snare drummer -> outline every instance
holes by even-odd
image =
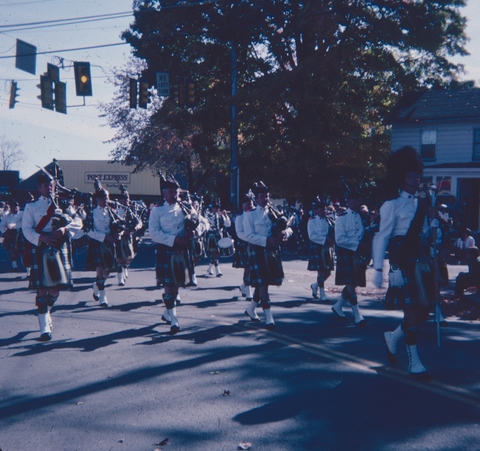
[[[310,271],[317,271],[317,278],[316,282],[310,285],[312,292],[312,298],[318,299],[318,290],[320,290],[320,300],[327,301],[328,299],[325,292],[324,284],[333,269],[333,260],[331,257],[331,251],[334,242],[333,223],[328,220],[326,216],[325,203],[317,197],[316,201],[313,204],[313,215],[309,220],[307,224],[307,229],[310,242],[310,249],[307,269]]]
[[[217,245],[219,240],[226,235],[225,229],[231,227],[231,220],[226,211],[220,209],[220,202],[217,201],[210,205],[206,213],[206,216],[210,225],[210,229],[207,235],[207,243],[214,241],[215,245],[211,245],[207,246],[207,250],[211,257],[211,261],[207,271],[209,275],[213,275],[213,269],[214,267],[216,277],[220,277],[223,275],[219,266],[219,250]]]
[[[104,307],[108,307],[108,301],[105,289],[105,285],[110,273],[116,270],[116,243],[120,238],[120,232],[115,226],[115,216],[108,204],[109,198],[109,192],[100,186],[93,195],[97,205],[92,212],[93,219],[92,224],[93,228],[86,233],[90,238],[88,246],[85,271],[96,271],[96,280],[93,286],[93,298],[100,302],[100,306]]]
[[[72,285],[71,253],[69,243],[69,239],[73,233],[81,228],[81,221],[72,220],[68,222],[64,216],[59,213],[54,202],[56,184],[53,178],[42,172],[37,178],[39,196],[37,200],[26,204],[22,222],[22,229],[28,245],[28,251],[31,258],[30,287],[36,289],[36,304],[40,330],[40,341],[49,341],[52,337],[52,331],[51,317],[49,311],[59,297],[59,291],[69,289]],[[47,280],[48,269],[44,267],[43,252],[52,246],[59,252],[59,263],[62,267],[63,280],[54,285]]]
[[[260,302],[266,318],[265,324],[266,328],[271,330],[275,328],[275,322],[271,312],[268,288],[270,284],[280,286],[283,280],[283,272],[282,263],[279,251],[274,267],[267,267],[267,252],[277,251],[282,242],[286,241],[292,234],[292,230],[288,227],[276,236],[272,235],[273,222],[269,204],[270,196],[269,189],[261,181],[255,185],[253,190],[258,206],[245,214],[244,225],[245,239],[250,245],[249,260],[251,286],[255,287],[253,298],[244,313],[254,322],[258,322],[259,318],[255,310]]]
[[[166,179],[161,175],[160,180],[160,186],[165,203],[152,209],[149,220],[149,231],[151,239],[157,243],[156,254],[156,274],[157,282],[163,283],[164,291],[163,299],[166,308],[161,318],[171,326],[170,333],[175,335],[180,329],[175,304],[180,286],[185,287],[187,281],[177,279],[173,265],[173,258],[176,254],[185,256],[185,261],[187,260],[186,255],[190,240],[194,235],[194,231],[187,232],[185,226],[186,214],[178,202],[179,184],[171,174]]]

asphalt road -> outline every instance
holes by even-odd
[[[435,380],[429,383],[415,381],[406,373],[407,357],[402,345],[397,369],[387,366],[381,333],[396,328],[402,313],[382,309],[383,290],[374,289],[370,282],[359,292],[360,307],[369,324],[365,328],[354,327],[350,311],[346,322],[335,318],[328,303],[312,302],[309,286],[316,277],[306,270],[307,260],[286,256],[284,285],[271,288],[272,310],[278,327],[274,331],[264,330],[262,323],[252,324],[243,313],[247,304],[240,294],[241,270],[232,268],[230,259],[222,261],[223,278],[206,276],[207,260],[198,267],[198,287],[181,290],[182,301],[178,309],[181,331],[173,337],[161,319],[161,291],[155,288],[153,244],[146,240],[133,264],[125,287],[118,287],[116,277],[110,277],[107,292],[111,307],[103,310],[91,296],[94,274],[76,270],[74,290],[62,294],[53,311],[53,341],[40,343],[33,294],[22,274],[8,273],[5,252],[0,252],[0,353],[0,451],[207,450],[388,450],[480,450],[479,322],[449,318],[438,348],[435,323],[431,322],[419,331],[419,353]],[[327,282],[327,293],[334,300],[341,294],[331,278]],[[449,267],[451,280],[464,267]],[[83,267],[84,254],[75,258],[77,270]]]

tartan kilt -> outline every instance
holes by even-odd
[[[9,260],[12,261],[19,259],[24,250],[23,235],[20,229],[7,229],[4,235],[2,246],[6,249],[8,256]]]
[[[44,288],[43,283],[43,251],[48,247],[43,243],[39,246],[31,246],[29,250],[31,261],[29,281],[29,288],[32,289]],[[72,263],[72,256],[70,239],[67,239],[59,248],[61,261],[65,270],[68,282],[67,284],[62,284],[55,286],[61,290],[68,290],[73,286]],[[44,287],[48,289],[52,287]]]
[[[115,244],[105,241],[102,243],[94,239],[90,239],[88,246],[85,267],[85,271],[96,271],[96,267],[102,267],[109,272],[115,272],[117,267],[116,260],[116,253]],[[113,255],[112,262],[106,268],[102,257],[101,246],[102,244],[110,249]]]
[[[351,285],[359,287],[366,287],[366,268],[367,264],[365,259],[360,257],[358,253],[337,245],[336,249],[337,265],[336,263],[335,282],[336,285]],[[360,264],[356,264],[360,258],[362,262]]]
[[[277,251],[274,259],[270,260],[270,264],[267,263],[267,252],[273,253],[272,251],[268,251],[263,247],[249,244],[248,248],[249,254],[250,282],[251,286],[256,287],[271,285],[281,286],[284,276],[283,268],[280,253]]]
[[[155,270],[156,278],[157,282],[161,282],[163,286],[176,287],[172,270],[172,256],[177,253],[182,252],[175,248],[166,246],[158,243],[155,253],[156,257]],[[191,275],[193,270],[193,257],[191,253],[183,251],[183,255],[188,269]]]
[[[247,249],[248,243],[243,240],[239,239],[235,241],[235,252],[232,265],[235,268],[247,268],[249,264],[249,259]]]
[[[330,247],[322,245],[312,242],[310,242],[309,256],[307,270],[312,271],[330,271],[334,269],[334,265],[333,258],[329,257],[327,261],[324,259],[323,255],[324,249],[330,250]]]

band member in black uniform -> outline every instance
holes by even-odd
[[[121,185],[122,191],[118,198],[119,202],[116,209],[117,216],[123,221],[123,232],[120,239],[116,242],[117,270],[118,283],[120,286],[124,286],[128,277],[128,269],[136,254],[137,249],[136,236],[136,232],[140,230],[143,225],[141,220],[130,206],[130,197],[128,191]]]
[[[285,217],[280,216],[277,210],[269,204],[270,196],[269,190],[261,181],[255,184],[253,191],[256,197],[257,207],[245,214],[244,225],[245,239],[249,244],[249,257],[250,279],[251,285],[254,289],[253,299],[244,313],[254,322],[260,321],[255,309],[260,302],[266,318],[265,323],[266,328],[271,330],[275,328],[275,323],[271,311],[268,289],[269,285],[281,286],[284,276],[280,251],[280,247],[292,234],[292,230],[288,227],[288,223]]]
[[[219,200],[214,202],[206,212],[206,218],[209,222],[210,228],[206,236],[206,249],[211,258],[211,261],[207,271],[209,275],[213,275],[213,270],[215,270],[215,276],[220,277],[223,275],[219,266],[219,254],[218,241],[226,235],[225,229],[231,226],[231,220],[226,211],[221,209]]]
[[[120,239],[124,224],[109,205],[109,192],[97,184],[96,190],[94,196],[97,205],[92,212],[92,229],[86,232],[90,239],[88,246],[85,269],[88,271],[96,271],[96,281],[93,285],[93,298],[99,302],[102,307],[108,307],[108,300],[106,294],[105,285],[110,273],[116,271],[116,244]]]
[[[373,265],[376,270],[374,282],[377,287],[381,287],[383,283],[383,264],[386,250],[389,249],[390,271],[389,278],[391,285],[400,287],[402,291],[402,304],[404,315],[400,325],[393,331],[384,333],[388,359],[392,365],[396,364],[397,345],[401,338],[405,338],[409,362],[408,370],[411,375],[422,380],[429,380],[431,377],[420,360],[417,348],[417,328],[428,319],[432,304],[435,300],[435,291],[433,281],[418,275],[431,273],[431,226],[435,227],[434,220],[429,222],[427,215],[429,207],[425,201],[417,197],[423,171],[423,163],[420,155],[413,147],[407,146],[391,154],[387,166],[386,184],[388,184],[389,198],[380,209],[380,227],[373,240]]]
[[[307,230],[310,241],[310,247],[308,264],[307,269],[310,271],[317,271],[317,278],[316,282],[310,285],[312,292],[312,298],[318,299],[318,290],[320,290],[320,298],[323,302],[328,300],[324,287],[324,283],[334,268],[333,255],[334,233],[334,222],[330,220],[326,217],[325,204],[318,196],[313,205],[313,215],[309,220],[307,224]]]
[[[366,322],[359,310],[356,292],[356,287],[366,287],[366,268],[368,263],[365,256],[371,252],[363,240],[364,234],[364,225],[359,212],[361,205],[360,193],[354,189],[349,189],[346,194],[347,210],[338,217],[335,223],[335,236],[337,263],[335,277],[335,285],[345,285],[340,298],[334,305],[332,309],[336,316],[343,319],[346,318],[342,308],[347,302],[351,306],[354,316],[354,323],[358,326],[364,326]]]
[[[31,268],[30,275],[30,287],[36,289],[36,303],[40,328],[40,341],[49,341],[52,337],[52,326],[49,308],[51,309],[58,298],[60,291],[69,289],[72,285],[72,260],[70,240],[70,236],[83,225],[80,221],[73,221],[69,216],[62,213],[55,203],[55,180],[46,173],[41,173],[37,178],[39,197],[36,201],[26,204],[22,222],[22,230],[28,243]]]
[[[253,293],[251,289],[250,280],[249,258],[248,253],[248,243],[245,238],[244,222],[245,214],[255,208],[253,192],[251,190],[243,197],[242,210],[235,218],[234,225],[236,235],[235,246],[235,253],[232,266],[236,268],[243,268],[244,270],[242,283],[239,288],[243,296],[249,301],[253,301]]]
[[[163,197],[165,201],[162,205],[155,207],[151,212],[149,220],[149,231],[151,239],[158,244],[156,251],[156,280],[164,286],[164,302],[166,309],[162,316],[163,320],[170,324],[170,334],[176,334],[180,329],[175,304],[180,287],[185,287],[188,280],[188,256],[187,251],[198,224],[193,218],[194,214],[193,210],[188,211],[187,206],[180,203],[178,198],[179,192],[179,185],[173,176],[169,175],[166,179],[161,176],[160,185]]]

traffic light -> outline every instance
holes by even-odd
[[[92,96],[92,83],[90,69],[90,62],[74,62],[74,69],[76,89],[76,96]]]
[[[186,105],[189,107],[191,107],[195,105],[195,84],[193,81],[189,80],[188,79],[187,86],[187,100]]]
[[[13,109],[16,103],[16,97],[18,97],[18,93],[19,89],[17,85],[17,82],[13,81],[11,83],[10,97],[9,104],[9,108],[12,109]]]
[[[55,84],[55,110],[60,113],[67,114],[66,95],[66,83],[57,81],[53,84]]]
[[[137,108],[137,95],[138,93],[137,80],[130,78],[129,81],[129,100],[130,108]]]
[[[149,86],[148,82],[140,81],[139,86],[139,92],[138,107],[146,109],[147,105],[150,101],[150,97],[151,93],[148,90]]]
[[[54,109],[53,92],[53,84],[51,80],[45,75],[40,75],[40,84],[36,86],[39,87],[41,91],[40,99],[42,104],[42,108],[46,108],[52,110]]]

